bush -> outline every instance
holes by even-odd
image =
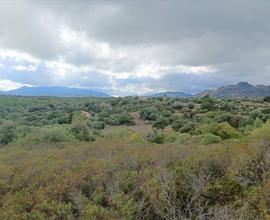
[[[270,102],[270,96],[267,96],[262,99],[266,102]]]
[[[147,135],[147,139],[151,142],[158,143],[156,144],[161,144],[165,142],[165,135],[164,133],[155,131],[155,132],[150,133]]]
[[[195,104],[189,103],[188,106],[189,109],[194,109],[195,106],[193,105]]]
[[[211,184],[210,185],[207,189],[205,195],[204,193],[204,197],[208,200],[211,205],[220,204],[224,205],[234,201],[243,195],[243,187],[236,181],[228,177],[224,177],[220,179],[219,179]]]
[[[220,136],[223,139],[236,138],[240,137],[240,135],[231,125],[226,122],[219,124],[218,127],[218,132],[217,130],[216,135]]]
[[[226,113],[222,113],[218,114],[215,118],[215,121],[219,123],[224,122],[229,122],[233,116],[231,113],[224,112]]]
[[[258,110],[253,110],[250,114],[250,115],[253,119],[260,118],[264,115],[263,114],[262,111]]]
[[[118,125],[134,125],[135,123],[132,117],[127,113],[123,113],[121,114],[113,115],[107,120],[106,121],[108,124],[117,126]]]
[[[205,134],[202,139],[202,143],[206,145],[210,144],[219,143],[222,141],[221,137],[217,136],[213,134]]]
[[[71,136],[69,132],[63,128],[61,127],[47,127],[41,130],[41,134],[39,138],[40,141],[43,142],[56,143],[61,142],[65,142],[70,140],[71,138]]]
[[[164,117],[168,118],[172,116],[172,112],[169,110],[164,110],[161,112],[161,116]]]
[[[206,109],[206,110],[210,111],[215,109],[215,104],[213,100],[208,96],[204,97],[203,96],[201,103],[201,107],[202,109]]]
[[[195,124],[192,122],[188,122],[179,130],[183,133],[187,133],[194,130],[195,128]]]
[[[173,104],[172,108],[177,110],[181,110],[183,107],[184,106],[180,103],[177,103]]]
[[[104,122],[96,121],[91,121],[86,124],[91,128],[99,130],[103,130],[105,127],[105,123]]]
[[[14,140],[15,136],[15,130],[16,126],[14,122],[6,121],[8,122],[4,122],[0,127],[0,143],[5,145],[9,143]]]
[[[143,109],[140,113],[140,117],[145,120],[155,120],[159,117],[159,113],[157,109],[154,107],[150,107]]]
[[[166,118],[162,117],[158,118],[155,122],[154,121],[153,128],[161,129],[163,132],[163,130],[168,124],[168,120]]]
[[[81,122],[76,122],[72,124],[71,128],[71,132],[74,136],[77,139],[81,141],[94,141],[95,139],[95,138],[91,133],[90,129],[89,128],[85,123]]]
[[[177,120],[173,122],[172,127],[173,130],[176,131],[180,131],[180,129],[184,126],[185,122],[185,120],[181,119],[177,119]]]

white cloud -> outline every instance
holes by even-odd
[[[17,65],[12,67],[14,68],[14,69],[18,71],[26,71],[35,72],[37,68],[37,65],[30,65],[26,66],[22,65]]]
[[[27,84],[17,83],[19,82],[14,82],[10,80],[0,80],[0,90],[3,91],[7,91],[19,88],[20,87],[24,86]]]
[[[0,57],[1,59],[12,58],[16,60],[17,61],[25,61],[30,63],[37,64],[41,62],[39,59],[27,53],[15,50],[7,49],[0,49]]]

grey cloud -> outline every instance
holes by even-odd
[[[126,1],[122,0],[108,1],[70,1],[66,0],[44,1],[24,0],[20,1],[0,1],[0,48],[19,50],[30,54],[44,61],[51,60],[61,60],[78,66],[85,65],[92,65],[99,74],[85,73],[77,73],[76,77],[71,74],[67,80],[60,83],[102,88],[109,88],[113,83],[123,87],[127,85],[143,85],[153,89],[180,90],[191,92],[195,92],[220,85],[244,80],[253,83],[270,83],[270,70],[269,66],[270,46],[269,1],[254,1],[250,0],[228,1],[192,1],[188,0],[176,1],[151,0],[147,1]],[[154,78],[150,75],[141,77],[132,76],[123,80],[102,74],[103,69],[118,72],[133,72],[140,64],[152,62],[166,66],[184,65],[197,66],[212,66],[218,70],[216,72],[196,75],[169,71],[159,79]],[[112,51],[112,57],[98,57],[95,51],[85,50],[79,47],[67,48],[60,36],[60,31],[63,26],[84,35],[91,47],[92,41],[107,43]],[[46,76],[48,83],[54,83],[54,73],[44,69],[38,69],[36,73],[29,73],[22,75],[15,73],[4,74],[6,78],[13,78],[21,82],[29,81],[28,79],[33,78],[32,83],[37,84],[41,81],[38,77]],[[118,52],[122,53],[123,51],[128,53],[123,58],[116,58]]]

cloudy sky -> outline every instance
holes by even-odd
[[[159,91],[181,91],[193,93],[218,86],[241,81],[247,81],[253,84],[270,84],[270,1],[238,0],[215,1],[169,0],[110,0],[92,1],[80,0],[72,1],[48,0],[0,0],[0,90],[10,90],[24,85],[33,86],[62,86],[88,88],[104,91],[114,95],[124,95],[148,93]]]

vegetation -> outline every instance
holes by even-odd
[[[227,219],[237,220],[270,219],[270,143],[269,98],[258,100],[229,100],[213,99],[209,97],[184,99],[165,97],[86,98],[25,97],[0,96],[0,219],[36,219],[40,220],[85,219],[161,220],[200,219],[214,220]]]

